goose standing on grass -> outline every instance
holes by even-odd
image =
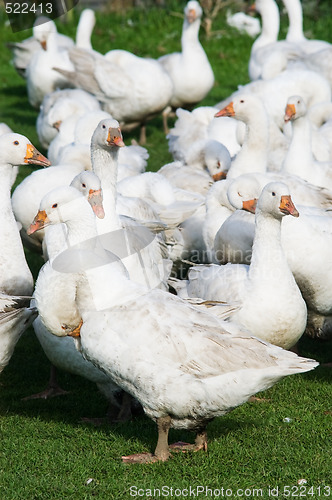
[[[122,128],[126,126],[131,128],[135,126],[141,126],[140,144],[144,144],[146,140],[145,124],[148,119],[162,112],[168,104],[172,96],[173,86],[171,79],[158,61],[148,58],[139,57],[129,52],[122,50],[114,50],[104,55],[79,48],[73,48],[68,52],[73,69],[69,70],[60,64],[55,69],[70,82],[71,86],[81,88],[93,94],[100,102],[104,110],[109,113],[120,122]]]
[[[54,91],[58,88],[67,88],[72,86],[68,80],[58,72],[53,69],[56,66],[68,71],[73,70],[73,66],[69,59],[68,50],[61,48],[58,44],[56,34],[50,31],[47,35],[46,47],[41,46],[40,50],[34,53],[26,70],[27,88],[28,99],[31,106],[39,110],[41,104],[45,95]]]
[[[56,34],[56,39],[59,46],[64,49],[68,49],[74,45],[73,40],[67,36],[57,32],[57,28],[54,21],[44,16],[40,16],[36,20],[33,27],[33,35],[19,43],[8,43],[7,45],[13,54],[12,62],[17,72],[24,78],[26,78],[26,70],[34,54],[42,47],[46,48],[48,35],[52,32]]]
[[[74,265],[77,295],[77,305],[82,316],[82,323],[74,332],[79,335],[78,345],[85,357],[111,377],[113,381],[141,403],[146,414],[158,424],[158,441],[154,454],[145,453],[121,457],[125,463],[166,461],[171,455],[167,436],[170,428],[183,428],[193,430],[196,434],[195,445],[179,443],[173,447],[182,450],[207,450],[207,424],[214,418],[225,414],[248,400],[251,395],[268,388],[286,375],[309,371],[317,366],[317,362],[303,358],[260,340],[233,324],[224,322],[206,312],[198,310],[177,297],[159,290],[149,290],[130,281],[122,268],[114,263],[96,268],[84,269]],[[70,198],[69,187],[43,199],[40,208],[40,225],[65,222],[68,229],[68,238],[71,245],[96,238],[97,233],[91,208],[83,197],[75,198],[75,203],[69,203]]]
[[[21,335],[28,327],[36,317],[36,309],[29,306],[30,298],[33,288],[33,278],[26,261],[17,225],[12,211],[10,193],[12,185],[13,170],[17,165],[32,164],[46,166],[50,163],[44,156],[40,154],[25,136],[13,133],[9,133],[0,136],[0,203],[1,225],[0,266],[0,371],[7,365],[14,350],[15,346]]]
[[[158,59],[171,78],[173,83],[173,93],[169,105],[173,110],[180,107],[192,109],[195,105],[204,99],[213,86],[214,82],[214,74],[206,54],[200,42],[198,37],[203,11],[199,3],[195,0],[190,0],[187,4],[184,10],[184,20],[181,39],[182,52],[168,54],[163,56]],[[167,115],[170,111],[168,107],[164,113],[164,130],[168,132],[167,121]]]
[[[223,266],[195,266],[189,272],[187,288],[184,292],[190,297],[197,297],[208,300],[218,300],[232,303],[239,302],[240,309],[231,314],[231,318],[256,336],[281,347],[288,349],[295,345],[306,329],[307,311],[306,305],[287,262],[281,243],[281,225],[284,215],[291,215],[295,217],[299,215],[291,199],[288,187],[283,183],[272,182],[266,185],[261,194],[257,204],[255,226],[255,236],[250,266],[241,264],[227,264]]]
[[[74,330],[81,318],[75,303],[75,288],[73,284],[73,277],[70,273],[64,272],[63,266],[52,265],[58,255],[68,250],[67,229],[63,223],[45,228],[45,241],[49,259],[40,271],[36,283],[33,302],[40,314],[33,324],[34,331],[47,357],[51,363],[50,379],[46,389],[39,393],[29,396],[23,399],[46,399],[67,393],[58,385],[57,376],[57,370],[65,371],[85,378],[96,384],[109,403],[108,416],[116,419],[129,417],[130,411],[120,413],[121,390],[112,382],[108,376],[84,358],[76,348],[75,341],[71,336],[59,336],[59,333]],[[92,172],[86,171],[76,176],[70,185],[84,196],[97,216],[103,218],[102,197],[99,179]]]

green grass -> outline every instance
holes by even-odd
[[[248,403],[223,418],[216,419],[208,426],[209,448],[208,453],[176,454],[168,463],[143,466],[124,466],[120,460],[121,455],[154,450],[157,435],[155,423],[143,416],[129,423],[95,428],[78,422],[82,416],[99,417],[106,413],[106,402],[89,381],[61,372],[59,377],[62,387],[71,392],[66,396],[49,400],[22,401],[23,397],[43,389],[48,379],[49,364],[31,328],[19,342],[10,363],[1,375],[0,420],[1,443],[0,452],[0,499],[12,500],[23,499],[127,499],[132,498],[130,487],[144,488],[145,494],[136,498],[164,498],[145,490],[165,487],[182,489],[200,486],[216,489],[226,488],[233,491],[233,498],[238,488],[263,489],[260,498],[268,499],[268,488],[279,488],[279,498],[287,498],[282,493],[283,486],[296,486],[299,479],[307,479],[307,493],[312,485],[315,489],[311,498],[322,497],[331,475],[331,369],[320,367],[311,373],[286,378],[261,396],[267,399],[259,403]],[[98,15],[93,40],[94,47],[101,52],[118,47],[155,57],[180,48],[181,19],[171,13],[153,10],[118,14]],[[202,31],[200,37],[215,71],[216,81],[214,88],[202,104],[211,105],[226,97],[240,84],[248,83],[247,64],[252,40],[228,28],[221,14],[213,25],[214,35],[208,41]],[[26,135],[41,150],[35,128],[37,112],[30,107],[26,95],[25,84],[10,64],[10,52],[4,47],[0,52],[0,121],[4,121],[16,131]],[[148,123],[149,170],[156,170],[171,159],[159,117]],[[304,27],[315,37],[332,41],[332,32],[329,2],[320,2],[320,11],[305,16]],[[331,342],[323,343],[304,338],[300,344],[301,352],[322,362],[332,360]],[[25,39],[31,32],[12,34],[0,10],[0,39],[2,48],[6,41]],[[42,262],[38,256],[27,251],[27,257],[35,277]],[[58,24],[60,31],[73,36],[78,16],[75,12],[74,24]],[[192,435],[187,432],[171,431],[170,440],[192,440]],[[126,143],[138,138],[138,130],[123,135]],[[30,167],[22,168],[19,180],[32,171]],[[212,498],[202,493],[195,498]],[[288,25],[283,16],[282,31]],[[284,422],[283,418],[291,418],[290,423]],[[175,9],[181,13],[182,5]]]

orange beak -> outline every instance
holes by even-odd
[[[95,214],[99,219],[103,219],[105,216],[105,214],[102,203],[103,202],[103,198],[101,189],[97,190],[94,190],[90,189],[89,191],[88,200]]]
[[[44,166],[42,167],[47,167],[51,165],[51,162],[36,149],[32,144],[28,144],[27,147],[26,151],[26,155],[24,159],[24,163],[39,165]]]
[[[243,201],[242,208],[244,210],[253,213],[255,213],[257,202],[257,198],[253,198],[255,199],[247,200]]]
[[[37,215],[36,216],[31,224],[27,230],[27,234],[30,235],[39,230],[44,228],[48,223],[49,225],[49,220],[45,211],[38,211]]]
[[[47,49],[47,44],[46,40],[44,40],[40,42],[42,48],[45,52]]]
[[[215,182],[225,179],[226,179],[227,173],[222,171],[217,173],[213,175],[212,174],[212,178],[214,181]]]
[[[57,120],[59,121],[54,122],[52,126],[54,126],[52,127],[59,131],[62,121],[61,120]]]
[[[233,106],[233,102],[231,102],[225,107],[214,115],[216,117],[225,117],[223,116],[229,117],[233,117],[235,116],[235,112]]]
[[[285,195],[281,196],[281,200],[280,203],[279,208],[281,212],[287,215],[291,215],[295,217],[299,217],[299,213],[295,206],[294,205],[290,195]]]
[[[110,128],[108,134],[107,141],[109,145],[114,145],[118,147],[122,147],[125,146],[120,129],[118,129]]]
[[[196,11],[194,9],[190,9],[188,12],[186,17],[188,22],[191,23],[195,21],[196,17]]]
[[[287,104],[285,112],[284,120],[286,123],[290,121],[296,114],[296,110],[295,105],[291,104]]]
[[[70,336],[76,338],[80,337],[80,331],[83,324],[83,321],[81,320],[78,326],[70,332],[66,334],[68,335],[66,336]]]

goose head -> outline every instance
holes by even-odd
[[[246,94],[239,94],[241,95],[234,96],[233,100],[225,107],[215,114],[215,117],[232,117],[243,122],[247,123],[250,117],[256,115],[258,111],[264,109],[264,106],[262,100],[254,95]]]
[[[198,2],[194,0],[190,0],[187,4],[184,10],[185,17],[186,21],[190,24],[197,20],[197,19],[200,20],[202,16],[203,12],[203,11],[199,3],[200,2]]]
[[[96,174],[90,171],[83,171],[75,177],[72,181],[70,185],[78,190],[89,203],[93,210],[95,214],[98,218],[104,218],[105,214],[102,203],[103,202],[103,198],[100,179]]]
[[[255,176],[247,175],[241,175],[233,180],[229,186],[227,192],[227,196],[230,203],[233,207],[237,209],[242,209],[254,213],[256,208],[258,198],[261,192],[261,187],[259,182]]]
[[[37,231],[50,225],[69,222],[75,218],[80,216],[80,211],[84,205],[81,200],[85,201],[82,195],[78,190],[71,186],[57,188],[51,191],[42,198],[38,212],[26,233],[30,235]]]
[[[284,119],[285,123],[296,120],[298,118],[305,116],[307,109],[304,101],[302,97],[298,95],[295,95],[288,98],[287,105],[286,104]]]
[[[107,150],[111,148],[117,148],[125,146],[123,140],[121,131],[120,126],[118,121],[114,119],[104,119],[99,122],[92,136],[91,144]]]
[[[91,206],[79,190],[72,186],[62,186],[51,191],[42,198],[38,212],[26,233],[30,235],[39,230],[51,225],[62,223],[68,224],[70,223],[74,225],[80,221],[93,224],[94,218]],[[91,181],[90,176],[83,175],[80,179],[75,180],[75,184],[79,186]],[[89,200],[90,189],[82,187]],[[92,203],[97,204],[96,198],[92,198]],[[96,184],[96,180],[94,177],[92,182]],[[84,172],[85,175],[91,172]],[[100,200],[100,193],[99,194],[99,202]]]
[[[256,213],[264,212],[267,215],[269,215],[277,219],[281,219],[284,215],[291,215],[295,217],[300,215],[292,201],[288,186],[282,182],[271,182],[264,187],[257,203]]]
[[[39,42],[43,50],[47,50],[47,41],[50,33],[57,33],[57,29],[54,21],[46,17],[40,16],[36,21],[33,27],[33,35],[35,39]]]
[[[214,140],[208,140],[204,148],[204,154],[205,164],[210,174],[214,181],[218,181],[226,178],[226,176],[231,164],[231,158],[230,154],[228,150],[223,144],[218,141]]]
[[[0,163],[4,165],[10,165],[15,166],[27,164],[32,164],[46,167],[51,165],[50,161],[37,150],[31,143],[28,138],[20,134],[12,133],[2,134],[0,138]]]

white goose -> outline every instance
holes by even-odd
[[[203,237],[206,247],[208,255],[208,262],[216,262],[215,257],[214,243],[216,235],[220,227],[234,211],[234,207],[230,203],[227,196],[227,191],[232,179],[226,179],[218,182],[211,186],[207,194],[205,202],[206,212],[203,228]]]
[[[290,268],[305,300],[308,308],[308,318],[306,333],[314,337],[331,338],[332,332],[332,299],[331,288],[332,278],[330,260],[330,250],[332,243],[332,223],[331,212],[311,207],[300,206],[300,212],[301,216],[296,220],[290,217],[284,218],[281,228],[281,242]],[[253,213],[257,199],[261,192],[261,186],[254,177],[244,176],[233,180],[228,190],[228,196],[231,203],[238,210],[231,215],[221,227],[219,231],[219,240],[215,239],[215,244],[222,255],[227,257],[229,262],[239,262],[246,263],[250,260],[255,230]]]
[[[11,358],[17,343],[24,331],[30,326],[37,316],[38,312],[34,306],[30,306],[31,297],[10,295],[0,292],[0,374],[8,364]]]
[[[41,251],[41,246],[44,236],[44,232],[40,231],[28,238],[23,236],[25,233],[38,209],[41,198],[48,192],[56,187],[70,184],[74,177],[84,170],[91,170],[91,162],[86,149],[77,147],[73,148],[67,148],[65,152],[65,161],[57,165],[52,166],[34,171],[29,175],[17,186],[12,194],[12,208],[16,219],[22,226],[22,236],[25,243],[33,244],[35,249]]]
[[[277,4],[274,0],[256,0],[255,5],[255,9],[260,13],[262,21],[262,29],[261,33],[254,42],[251,49],[248,71],[251,80],[263,79],[264,80],[273,78],[286,69],[290,61],[300,59],[304,54],[301,44],[292,43],[289,41],[278,41],[279,27],[279,12]]]
[[[58,72],[53,69],[55,65],[65,70],[70,71],[74,68],[69,59],[68,50],[61,48],[58,44],[56,34],[52,32],[48,32],[46,46],[41,47],[39,51],[35,52],[32,57],[26,70],[27,88],[28,99],[31,105],[38,110],[42,102],[45,95],[54,91],[58,88],[67,88],[72,86],[68,80]]]
[[[0,267],[0,372],[7,365],[14,350],[16,344],[22,334],[36,317],[36,309],[29,306],[30,298],[33,288],[33,277],[27,264],[18,229],[11,207],[10,193],[12,184],[12,171],[17,165],[30,164],[49,165],[48,160],[40,154],[25,136],[19,134],[10,133],[0,136],[0,203],[1,225]]]
[[[83,269],[76,276],[77,302],[83,321],[80,331],[80,347],[85,357],[107,373],[116,383],[140,402],[148,416],[158,423],[158,441],[154,454],[141,454],[123,457],[124,462],[151,462],[169,459],[168,432],[171,427],[191,429],[196,432],[195,445],[177,445],[182,449],[207,449],[207,423],[215,417],[223,415],[247,401],[251,395],[271,386],[284,376],[313,369],[317,363],[263,342],[232,325],[223,322],[205,312],[197,310],[177,297],[159,290],[148,290],[131,282],[119,266],[105,265],[100,268]],[[45,198],[40,207],[46,224],[55,224],[66,220],[69,240],[73,245],[87,238],[95,238],[97,234],[91,209],[81,196],[79,205],[69,202],[69,192],[67,187],[64,192]],[[97,303],[105,305],[103,309],[96,307]]]
[[[273,182],[264,187],[258,202],[256,212],[256,228],[250,267],[243,264],[227,264],[223,266],[195,266],[190,270],[188,279],[187,292],[189,297],[197,297],[208,300],[218,300],[233,303],[239,300],[239,310],[232,313],[232,319],[250,331],[256,336],[286,349],[295,345],[305,330],[307,318],[307,308],[287,262],[281,244],[281,226],[282,218],[286,215],[299,216],[291,200],[288,188],[284,183]]]
[[[240,145],[237,134],[238,130],[238,122],[232,118],[214,119],[216,110],[221,108],[202,106],[190,111],[179,108],[176,111],[177,120],[167,136],[169,150],[175,160],[181,161],[186,165],[201,169],[204,165],[201,163],[204,158],[203,154],[210,140],[219,142],[228,150],[230,155],[233,156],[239,151]]]
[[[289,97],[285,112],[285,122],[291,122],[292,126],[292,136],[290,144],[282,166],[282,172],[290,174],[296,175],[315,185],[327,188],[332,190],[332,161],[326,162],[322,162],[315,160],[312,149],[312,126],[307,112],[307,108],[301,96],[297,95]]]
[[[74,338],[70,336],[58,336],[75,329],[81,318],[75,303],[75,290],[72,275],[66,272],[61,272],[61,266],[52,265],[57,256],[68,249],[67,229],[64,224],[45,228],[45,239],[49,260],[40,271],[36,283],[33,302],[40,314],[33,324],[33,328],[46,356],[52,364],[49,383],[44,391],[27,397],[24,399],[45,399],[66,393],[59,386],[57,382],[57,370],[61,370],[84,377],[94,383],[109,402],[108,416],[115,418],[128,418],[128,414],[119,414],[121,397],[119,397],[121,390],[112,382],[108,376],[84,358],[76,348],[76,344]],[[91,172],[87,171],[76,176],[70,185],[83,195],[88,201],[97,216],[103,217],[102,198],[99,179]],[[29,231],[34,231],[38,229],[38,219],[31,224]]]
[[[243,175],[255,176],[260,183],[262,189],[269,182],[274,180],[286,182],[292,192],[295,203],[307,206],[315,206],[321,208],[329,208],[331,201],[332,191],[309,183],[300,177],[283,172],[267,172],[267,165],[269,153],[270,136],[268,132],[268,118],[266,114],[265,107],[259,98],[253,95],[239,94],[224,108],[217,113],[216,116],[231,116],[235,118],[241,119],[247,123],[246,135],[240,151],[233,160],[226,178],[233,178]],[[284,156],[281,148],[278,154],[280,163],[280,169]]]
[[[2,232],[0,256],[0,289],[8,294],[21,295],[30,295],[33,288],[33,279],[29,268],[26,261],[16,222],[12,210],[10,193],[12,184],[12,171],[14,166],[28,164],[34,164],[44,166],[49,166],[49,161],[44,156],[40,154],[25,136],[18,134],[11,133],[0,136],[0,173],[1,177],[0,188],[0,212],[3,220],[1,232]]]
[[[142,129],[140,141],[143,145],[146,139],[145,132],[145,123],[147,119],[160,113],[168,104],[172,94],[173,86],[171,79],[157,60],[142,58],[123,50],[112,51],[104,56],[100,54],[76,48],[69,50],[70,59],[74,70],[64,71],[61,64],[56,69],[70,81],[72,86],[81,88],[95,95],[102,104],[104,109],[119,121],[122,127],[126,125],[130,126],[141,125]]]
[[[303,15],[302,6],[300,0],[282,0],[285,6],[287,11],[289,21],[289,25],[286,37],[287,41],[296,43],[301,45],[301,49],[307,54],[312,54],[325,49],[331,48],[331,44],[329,42],[321,40],[312,40],[305,37],[303,31]]]
[[[223,101],[215,105],[219,110],[229,104],[237,95],[250,94],[254,94],[260,98],[263,102],[267,112],[274,125],[276,124],[279,129],[283,131],[284,123],[283,119],[285,104],[290,95],[301,95],[303,98],[308,108],[322,102],[330,102],[332,97],[331,85],[325,77],[316,72],[305,69],[299,69],[295,71],[291,70],[287,70],[278,75],[274,78],[269,80],[258,80],[242,86]],[[274,138],[270,129],[270,140]]]
[[[198,103],[204,99],[213,86],[214,82],[214,74],[206,54],[199,40],[198,35],[203,11],[198,1],[194,0],[190,0],[185,7],[184,12],[184,20],[181,39],[181,45],[182,51],[178,53],[173,53],[162,56],[158,60],[170,76],[173,83],[173,93],[169,103],[170,107],[174,109],[181,107],[191,109]],[[164,126],[166,132],[167,126],[166,118],[169,110],[164,112]]]
[[[98,110],[86,111],[81,115],[72,115],[68,117],[58,125],[58,133],[54,139],[50,143],[47,153],[48,157],[52,163],[57,163],[59,156],[61,153],[62,148],[72,143],[76,143],[90,145],[92,135],[96,127],[101,120],[107,118],[112,118],[110,114],[100,109],[96,109]]]
[[[24,78],[26,78],[26,70],[35,52],[39,51],[41,46],[46,47],[48,35],[52,32],[56,34],[56,39],[59,46],[64,49],[68,49],[74,45],[73,40],[67,36],[57,32],[57,28],[54,21],[44,16],[41,16],[37,18],[33,27],[33,35],[19,43],[8,43],[7,46],[12,50],[13,56],[12,62],[18,73]]]
[[[93,171],[100,178],[104,199],[105,218],[97,220],[98,232],[105,247],[122,259],[129,273],[131,279],[152,288],[157,287],[167,288],[166,281],[169,273],[168,262],[164,259],[166,249],[161,246],[162,241],[148,230],[128,218],[119,216],[117,212],[117,183],[119,150],[124,144],[118,121],[111,119],[106,119],[99,123],[92,137],[91,146],[91,154]]]
[[[74,115],[81,116],[86,112],[100,109],[100,105],[95,97],[81,89],[60,89],[45,96],[41,105],[36,124],[37,132],[39,140],[43,147],[47,149],[50,143],[56,136],[58,132],[60,124],[67,118]]]

